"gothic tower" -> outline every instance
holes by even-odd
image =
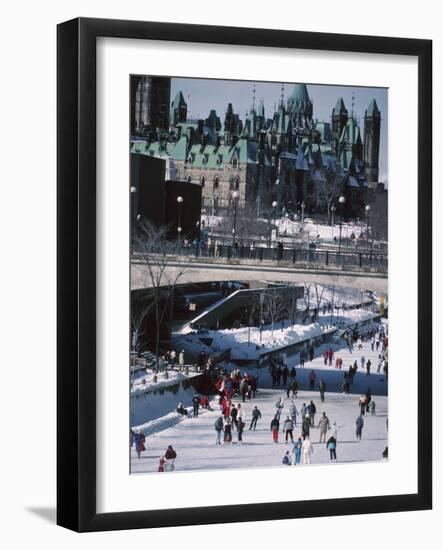
[[[178,91],[174,99],[171,104],[170,116],[171,124],[176,125],[174,124],[181,123],[185,123],[187,119],[187,104],[181,91]]]
[[[170,93],[171,79],[166,77],[131,76],[131,96],[133,107],[131,110],[131,131],[134,133],[146,133],[155,132],[158,130],[167,130],[169,125],[169,109],[168,109]]]
[[[372,99],[365,113],[364,122],[365,120],[364,139],[364,161],[366,169],[367,179],[369,183],[377,183],[379,175],[379,157],[380,137],[381,115],[375,99]]]
[[[348,112],[346,108],[344,103],[343,98],[340,97],[337,102],[332,112],[331,121],[332,119],[332,129],[333,137],[336,143],[337,143],[340,138],[343,128],[345,127],[348,120]]]

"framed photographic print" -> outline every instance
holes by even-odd
[[[431,231],[432,42],[425,40],[79,18],[58,26],[58,524],[79,531],[90,531],[429,509],[432,505],[432,459],[431,344],[432,340]]]

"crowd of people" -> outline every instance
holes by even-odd
[[[321,412],[316,423],[317,407],[313,400],[297,405],[298,390],[297,373],[294,365],[290,369],[280,354],[275,354],[270,360],[269,371],[272,382],[272,387],[284,389],[286,393],[286,402],[282,396],[275,402],[275,410],[270,420],[271,441],[275,444],[279,443],[280,433],[285,444],[292,444],[292,451],[286,450],[281,462],[287,465],[310,464],[314,450],[312,439],[314,430],[318,430],[318,443],[325,445],[330,461],[337,461],[338,429],[336,421],[331,422],[325,411]],[[236,369],[229,371],[217,368],[214,380],[217,407],[220,411],[214,421],[215,445],[242,444],[245,430],[256,432],[263,417],[259,407],[248,404],[257,396],[258,377]],[[350,352],[362,352],[343,374],[342,392],[349,395],[357,369],[371,375],[372,361],[363,354],[363,342],[370,343],[372,352],[378,352],[377,374],[381,371],[387,376],[388,362],[388,333],[385,327],[381,326],[356,335],[349,332],[345,337]],[[355,421],[355,436],[357,441],[361,440],[365,423],[365,415],[376,416],[376,405],[369,386],[367,391],[358,398],[358,415]],[[177,414],[198,419],[200,410],[214,410],[214,402],[210,403],[209,396],[196,393],[192,398],[192,407],[185,407],[182,402],[178,403],[176,410]],[[161,456],[158,468],[159,472],[173,471],[177,452],[169,445],[165,453]],[[319,378],[318,383],[316,371],[312,368],[308,376],[310,390],[318,389],[321,403],[325,403],[326,385],[324,378]],[[333,366],[338,370],[342,369],[343,360],[329,346],[322,354],[324,365]],[[145,449],[146,438],[142,432],[131,431],[131,441],[139,458]],[[311,344],[300,350],[300,367],[304,367],[305,360],[313,360],[314,348]],[[165,360],[173,363],[177,360],[179,365],[185,364],[181,351],[176,358],[175,352],[170,352]],[[208,368],[209,358],[202,352],[198,357],[197,362],[201,368]],[[388,456],[386,447],[383,457]]]

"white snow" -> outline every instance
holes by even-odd
[[[168,370],[168,378],[165,378],[165,373],[159,373],[156,375],[151,372],[138,371],[131,389],[131,395],[133,395],[168,387],[177,384],[183,380],[191,378],[199,374],[191,372],[187,375],[183,372]],[[154,376],[157,376],[157,381],[154,383]]]

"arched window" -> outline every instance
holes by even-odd
[[[238,161],[237,157],[234,157],[232,161],[233,168],[237,169],[238,165]]]
[[[213,188],[216,189],[220,188],[219,187],[219,180],[218,176],[215,176],[213,184]]]
[[[238,190],[240,186],[240,178],[238,176],[235,178],[235,182],[234,186],[236,190]]]
[[[201,186],[204,187],[205,185],[205,177],[203,174],[200,179]]]
[[[187,182],[190,183],[192,182],[192,177],[190,176],[187,177]]]

